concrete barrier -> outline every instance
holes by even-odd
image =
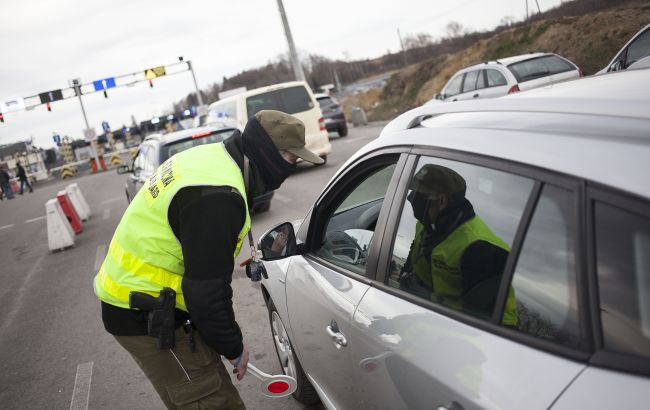
[[[66,186],[65,190],[67,193],[69,198],[82,221],[88,220],[91,215],[91,211],[88,204],[85,199],[78,186],[77,183],[73,183]]]
[[[48,247],[52,252],[74,246],[75,242],[75,236],[68,220],[60,206],[58,199],[49,199],[45,205],[48,234]]]
[[[83,231],[81,220],[65,190],[57,192],[57,199],[64,214],[67,218],[71,227],[75,234],[79,234]]]

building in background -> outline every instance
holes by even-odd
[[[40,181],[48,178],[48,171],[45,165],[43,154],[43,150],[37,148],[32,145],[31,141],[23,141],[19,142],[0,146],[0,162],[6,163],[9,170],[14,175],[16,171],[16,162],[19,161],[24,167],[28,177],[33,180]]]

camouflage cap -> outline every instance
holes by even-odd
[[[424,194],[430,195],[443,194],[452,194],[460,192],[465,192],[466,188],[466,183],[462,176],[449,168],[433,164],[426,164],[415,174],[410,184],[409,188],[414,191]]]
[[[311,151],[305,148],[305,125],[300,119],[280,111],[270,110],[262,110],[255,114],[255,117],[270,137],[273,142],[279,150],[287,150],[303,160],[316,164],[322,164],[324,160]]]

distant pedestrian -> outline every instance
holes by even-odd
[[[4,195],[8,199],[13,199],[14,195],[10,185],[10,176],[7,171],[6,165],[2,164],[0,167],[0,187]]]
[[[33,189],[26,174],[24,167],[18,162],[17,163],[17,176],[20,182],[20,195],[23,195],[23,188],[25,184],[29,189],[29,192],[32,193]]]

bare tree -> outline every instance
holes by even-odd
[[[499,23],[499,26],[504,26],[508,27],[512,25],[515,21],[515,17],[509,15],[507,16],[502,17]]]
[[[412,49],[426,47],[433,44],[433,38],[430,34],[424,33],[417,33],[419,34],[406,36],[404,41],[404,45],[406,49]]]
[[[457,38],[462,36],[466,34],[466,30],[461,23],[460,23],[456,21],[451,21],[446,25],[445,30],[448,38]]]

